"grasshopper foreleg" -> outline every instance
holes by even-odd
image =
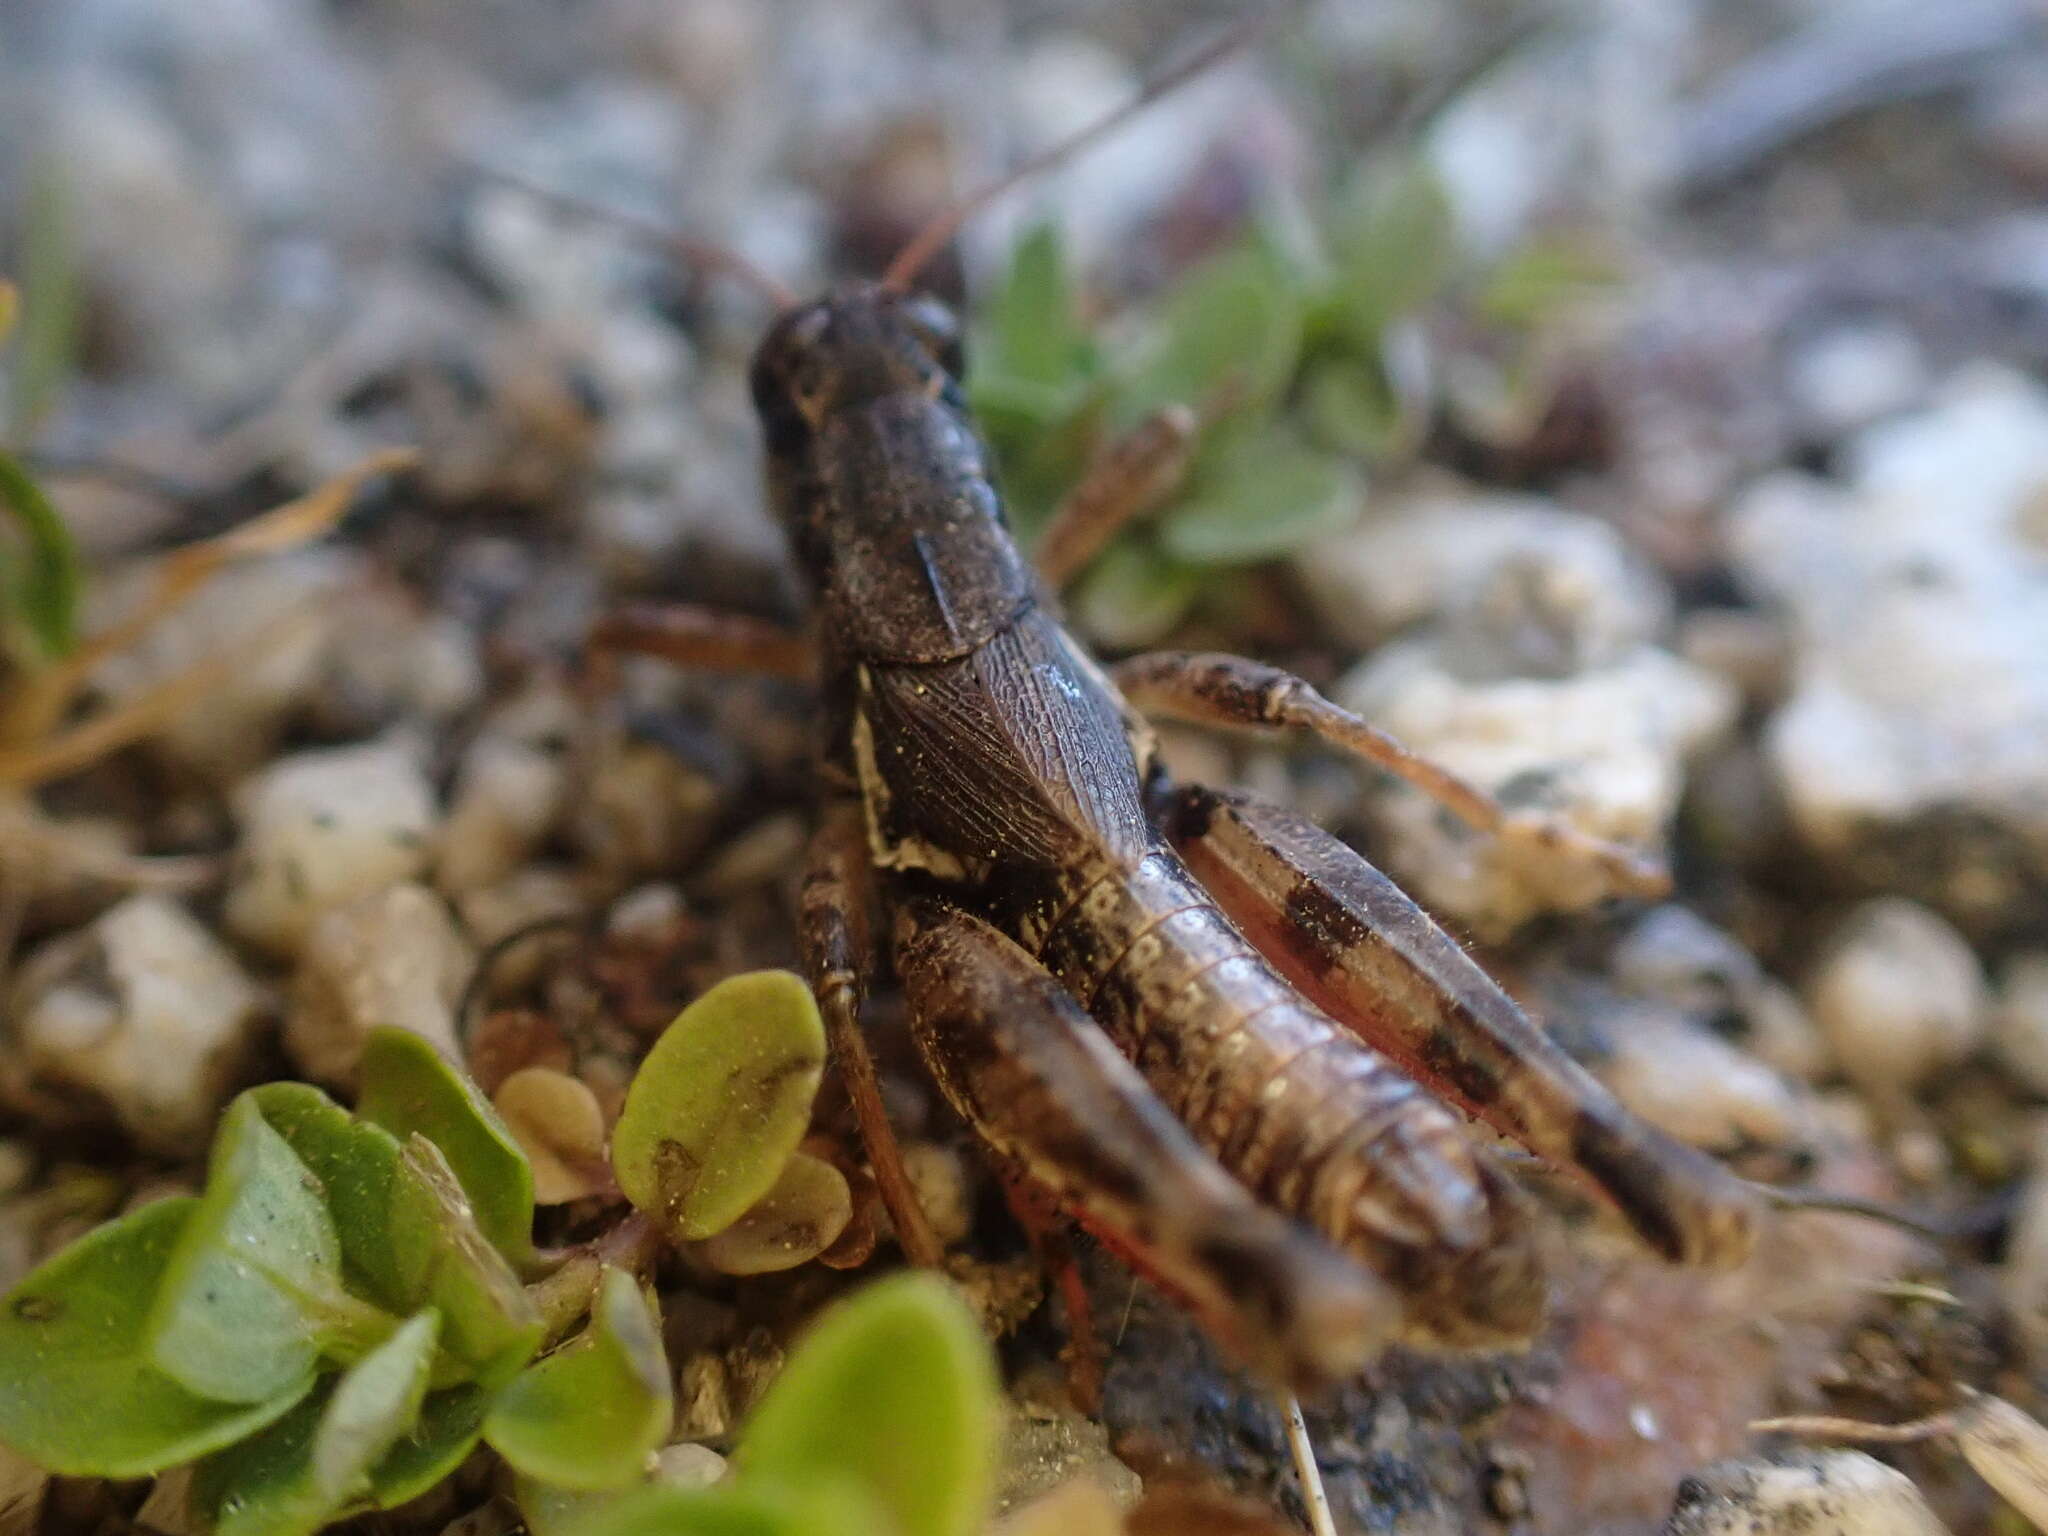
[[[806,971],[824,1018],[831,1047],[845,1083],[881,1197],[906,1256],[921,1267],[938,1267],[944,1254],[918,1202],[887,1115],[875,1069],[858,1017],[873,965],[874,949],[869,920],[874,905],[862,811],[856,802],[830,805],[811,841],[802,888],[800,926]]]
[[[1115,683],[1138,712],[1195,724],[1254,729],[1302,730],[1395,776],[1439,802],[1473,828],[1544,854],[1588,865],[1609,892],[1655,899],[1669,892],[1669,878],[1661,864],[1629,849],[1593,836],[1556,817],[1536,812],[1514,812],[1458,775],[1401,745],[1396,739],[1324,697],[1307,682],[1279,668],[1224,654],[1163,652],[1133,657],[1109,669]]]
[[[1178,1296],[1235,1352],[1266,1375],[1308,1389],[1341,1379],[1365,1363],[1400,1325],[1403,1305],[1392,1291],[1305,1229],[1260,1206],[1181,1126],[1075,999],[1015,942],[978,918],[939,903],[920,903],[899,917],[897,964],[911,1012],[913,1033],[942,1091],[995,1155],[1022,1173],[1110,1247]]]
[[[1442,929],[1354,850],[1302,817],[1238,796],[1190,785],[1177,791],[1165,821],[1173,844],[1205,887],[1258,949],[1307,996],[1417,1078],[1545,1159],[1581,1172],[1615,1204],[1645,1241],[1672,1260],[1715,1265],[1739,1263],[1751,1245],[1759,1205],[1748,1187],[1707,1155],[1676,1142],[1628,1113],[1595,1079],[1560,1050]]]

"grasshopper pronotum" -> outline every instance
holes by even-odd
[[[1011,177],[935,219],[884,274],[800,304],[768,279],[753,279],[780,309],[751,368],[773,494],[816,597],[812,632],[801,637],[699,611],[626,612],[604,624],[598,642],[701,665],[814,675],[821,687],[820,810],[802,897],[804,953],[898,1238],[918,1263],[939,1257],[900,1165],[857,1017],[877,968],[876,912],[925,1062],[1011,1184],[1018,1207],[1072,1216],[1181,1298],[1219,1340],[1271,1380],[1309,1388],[1347,1375],[1394,1337],[1451,1347],[1518,1341],[1538,1325],[1544,1293],[1524,1196],[1438,1095],[1592,1184],[1654,1249],[1673,1261],[1732,1264],[1749,1251],[1757,1194],[1710,1159],[1640,1123],[1558,1049],[1423,912],[1352,850],[1300,817],[1234,794],[1167,782],[1145,718],[1311,732],[1412,782],[1478,827],[1588,861],[1618,890],[1656,889],[1658,876],[1625,853],[1546,820],[1516,817],[1278,670],[1234,657],[1155,653],[1102,669],[1059,623],[1051,589],[1169,479],[1187,418],[1158,418],[1073,492],[1037,570],[1014,544],[961,388],[960,330],[948,309],[910,286],[935,249]]]

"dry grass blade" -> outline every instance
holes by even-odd
[[[1288,1444],[1295,1463],[1313,1536],[1336,1536],[1336,1528],[1309,1434],[1298,1399],[1290,1395],[1284,1400],[1283,1409]]]
[[[233,562],[294,549],[325,534],[343,517],[363,485],[372,478],[409,467],[418,460],[413,449],[390,449],[379,453],[294,500],[215,537],[180,548],[165,559],[153,591],[129,616],[78,646],[75,652],[28,678],[0,721],[0,741],[22,744],[0,755],[0,783],[24,788],[70,772],[157,729],[189,701],[203,695],[236,659],[208,660],[158,685],[110,716],[89,721],[54,741],[45,741],[101,662],[136,643],[166,616],[181,606],[214,574]]]
[[[1962,1411],[1955,1436],[1963,1455],[1980,1477],[2015,1509],[2039,1529],[2048,1530],[2048,1428],[2000,1397],[1988,1396],[1975,1399]]]

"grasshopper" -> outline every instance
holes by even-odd
[[[1757,1192],[1711,1159],[1635,1119],[1545,1035],[1440,927],[1355,851],[1307,820],[1240,794],[1168,780],[1149,720],[1310,734],[1421,787],[1474,826],[1585,862],[1617,892],[1654,893],[1662,878],[1628,853],[1542,817],[1515,815],[1280,670],[1238,657],[1173,653],[1098,665],[1060,622],[1055,591],[1120,524],[1157,500],[1187,446],[1189,418],[1169,411],[1105,454],[1057,515],[1037,568],[1017,546],[964,394],[961,328],[948,308],[911,287],[928,257],[1013,176],[954,206],[908,245],[879,281],[849,282],[805,303],[757,277],[779,309],[750,367],[771,492],[816,600],[806,635],[696,609],[625,609],[599,626],[597,643],[702,665],[815,677],[820,690],[819,819],[807,858],[799,917],[805,960],[896,1236],[914,1263],[941,1261],[898,1156],[859,1019],[886,955],[907,999],[913,1039],[943,1094],[973,1130],[1052,1254],[1051,1212],[1074,1219],[1184,1303],[1220,1343],[1269,1380],[1307,1391],[1349,1376],[1392,1340],[1462,1349],[1525,1342],[1540,1323],[1546,1289],[1529,1199],[1467,1129],[1459,1110],[1591,1184],[1654,1251],[1675,1262],[1730,1266],[1749,1252],[1759,1211]],[[1087,1307],[1065,1270],[1070,1329],[1086,1328]],[[1133,108],[1206,62],[1218,46],[1144,92]],[[1121,112],[1053,152],[1061,156],[1112,125]]]

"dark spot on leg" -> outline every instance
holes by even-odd
[[[1683,1262],[1687,1251],[1686,1233],[1673,1208],[1669,1179],[1655,1161],[1613,1127],[1594,1117],[1582,1113],[1573,1132],[1572,1156],[1618,1206],[1636,1232],[1660,1255],[1673,1262]]]

